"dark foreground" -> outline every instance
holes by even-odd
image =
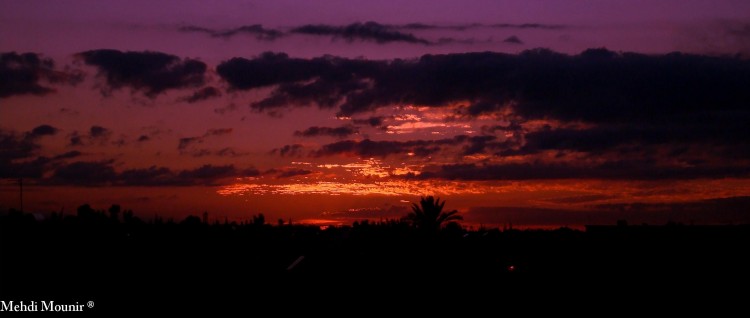
[[[462,308],[495,312],[525,303],[547,304],[550,299],[576,306],[589,306],[603,302],[617,307],[643,303],[662,303],[676,296],[680,305],[719,300],[725,307],[744,303],[748,285],[750,226],[627,226],[593,227],[584,232],[565,229],[549,231],[466,231],[452,225],[438,233],[419,231],[402,222],[364,223],[351,227],[321,229],[310,226],[254,224],[206,224],[193,217],[179,223],[163,222],[146,223],[132,217],[124,221],[97,214],[35,221],[32,216],[18,214],[0,215],[0,300],[53,300],[64,303],[95,301],[95,307],[88,312],[120,312],[216,310],[251,311],[262,308],[274,310],[279,314],[307,310],[330,312],[353,305],[360,308]]]

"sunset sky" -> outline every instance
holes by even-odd
[[[42,214],[63,209],[68,214],[85,202],[100,210],[116,203],[146,219],[158,215],[178,219],[208,211],[212,220],[244,220],[256,213],[308,223],[345,223],[364,218],[378,219],[404,216],[420,195],[437,195],[464,216],[466,224],[548,226],[614,223],[617,219],[661,224],[670,221],[717,224],[750,223],[750,2],[746,1],[331,1],[26,1],[0,1],[0,212],[20,207],[18,179],[24,180],[24,210]]]

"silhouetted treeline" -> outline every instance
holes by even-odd
[[[0,265],[2,298],[22,299],[46,297],[101,300],[103,306],[156,298],[168,294],[184,300],[223,297],[278,301],[324,297],[318,286],[333,286],[335,297],[372,297],[376,290],[389,290],[391,294],[407,296],[412,293],[482,293],[490,286],[491,296],[534,292],[539,283],[582,284],[592,290],[658,282],[672,286],[689,286],[694,282],[745,282],[750,262],[746,257],[750,234],[749,226],[687,226],[675,224],[662,226],[592,226],[586,232],[562,228],[555,230],[468,230],[453,222],[429,231],[408,220],[359,221],[350,226],[326,227],[299,225],[281,221],[271,226],[260,213],[243,222],[207,222],[206,217],[190,216],[178,221],[155,217],[145,222],[117,205],[98,211],[85,204],[74,215],[52,214],[43,220],[37,220],[34,215],[13,211],[0,217]]]

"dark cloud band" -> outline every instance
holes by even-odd
[[[432,43],[428,40],[416,37],[413,34],[401,32],[390,26],[370,21],[363,23],[355,23],[344,26],[320,25],[306,25],[293,28],[290,32],[299,34],[332,36],[335,38],[342,38],[348,41],[353,41],[357,40],[366,41],[373,41],[378,43],[401,42],[427,45]]]
[[[55,91],[53,88],[43,85],[57,83],[78,84],[83,78],[83,73],[76,70],[71,70],[63,71],[56,68],[53,59],[45,58],[35,53],[25,53],[19,54],[15,52],[9,52],[7,53],[0,53],[0,98],[4,98],[16,95],[44,95]]]
[[[146,96],[153,98],[167,90],[174,89],[197,87],[203,85],[207,68],[206,64],[200,61],[191,59],[181,59],[176,56],[158,52],[123,52],[116,50],[92,50],[77,54],[87,65],[98,67],[101,77],[105,79],[106,87],[102,93],[108,93],[112,90],[128,87],[135,91],[142,91]]]
[[[439,55],[426,55],[417,60],[374,61],[333,58],[293,59],[285,55],[268,53],[254,59],[236,58],[218,65],[218,73],[235,89],[249,89],[266,86],[278,85],[268,98],[253,105],[260,110],[273,107],[317,104],[322,107],[338,107],[340,116],[350,116],[371,111],[384,106],[410,104],[438,107],[464,104],[459,113],[469,116],[495,113],[510,105],[518,115],[528,119],[551,118],[567,121],[579,120],[593,122],[669,121],[673,118],[705,111],[748,111],[750,79],[750,61],[736,59],[682,54],[652,55],[617,53],[596,48],[572,56],[545,50],[532,50],[516,55],[497,53],[474,53]]]

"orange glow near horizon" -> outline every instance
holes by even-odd
[[[235,195],[260,194],[258,195],[271,194],[294,195],[304,194],[349,195],[379,195],[388,196],[411,195],[450,195],[485,194],[489,190],[486,186],[446,181],[439,182],[423,181],[378,181],[369,183],[357,182],[343,182],[318,181],[311,183],[267,184],[258,184],[238,183],[221,187],[217,193],[224,196]]]
[[[597,204],[636,202],[648,203],[669,202],[686,202],[716,198],[736,196],[750,196],[750,181],[742,179],[700,180],[673,182],[666,184],[662,182],[644,181],[561,180],[511,181],[454,181],[432,180],[405,180],[394,178],[379,178],[375,180],[348,181],[344,180],[313,180],[297,179],[287,183],[275,184],[261,178],[243,181],[219,187],[215,192],[223,197],[236,196],[269,195],[384,196],[418,196],[435,195],[445,197],[472,197],[476,203],[490,205],[533,206],[540,207],[581,209],[588,209]]]

